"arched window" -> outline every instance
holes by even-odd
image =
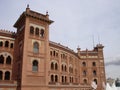
[[[6,59],[6,64],[11,64],[11,57],[9,55]]]
[[[5,76],[4,80],[10,80],[10,72],[8,71],[5,72]]]
[[[35,53],[39,53],[39,43],[38,42],[34,42],[33,47],[33,52]]]
[[[82,62],[82,66],[86,66],[86,62]]]
[[[64,69],[64,67],[62,63],[62,72]]]
[[[35,35],[39,36],[39,28],[36,28],[35,33]]]
[[[96,70],[93,70],[93,75],[96,76],[97,75]]]
[[[50,51],[50,55],[52,56],[52,51]]]
[[[58,77],[59,76],[55,75],[55,82],[58,82]]]
[[[44,37],[44,30],[42,28],[40,33],[41,37]]]
[[[1,40],[0,45],[1,48],[3,46],[3,42]]]
[[[30,26],[30,34],[34,34],[34,27],[32,26]]]
[[[2,70],[1,72],[0,70],[0,80],[2,80],[3,74]]]
[[[59,69],[58,68],[58,64],[56,62],[55,64],[55,70]]]
[[[55,51],[53,51],[53,56],[55,56]]]
[[[62,84],[64,81],[64,76],[62,76]]]
[[[0,57],[0,64],[4,64],[4,58],[2,54]]]
[[[54,75],[51,75],[51,82],[54,82]]]
[[[70,83],[72,82],[71,77],[69,77]]]
[[[65,82],[67,82],[67,77],[65,75]]]
[[[32,64],[32,71],[38,71],[38,61],[36,60],[34,60]]]
[[[85,78],[83,81],[84,84],[87,84],[87,80]]]
[[[64,68],[65,68],[65,71],[67,71],[67,69],[66,64]]]
[[[94,81],[97,85],[97,79],[94,79]]]
[[[9,47],[9,42],[7,41],[5,41],[5,47]]]
[[[86,73],[87,73],[85,69],[83,72],[84,77],[85,75],[86,77]]]
[[[73,77],[71,77],[72,82],[73,84]]]
[[[95,66],[96,66],[96,62],[93,62],[92,65]]]
[[[55,69],[54,68],[54,63],[52,61],[51,66],[51,70]]]
[[[13,48],[13,43],[11,43],[10,48]]]

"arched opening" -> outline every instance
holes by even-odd
[[[32,71],[38,71],[38,61],[36,60],[34,60],[32,64],[33,64],[32,67]]]
[[[54,75],[51,75],[51,82],[54,82]]]
[[[10,73],[11,72],[7,71],[5,73],[5,79],[3,80],[10,80]]]
[[[93,71],[93,72],[94,77],[95,76],[97,75],[96,70]]]
[[[94,79],[94,81],[97,85],[97,79]]]
[[[39,53],[39,43],[38,42],[34,42],[33,47],[33,52],[35,53]]]
[[[72,82],[73,84],[73,77],[71,77]]]
[[[0,70],[0,80],[2,80],[3,74],[2,70],[1,72]]]
[[[34,27],[32,26],[30,26],[30,34],[34,34]]]
[[[82,62],[82,66],[86,66],[86,62]]]
[[[58,77],[59,76],[55,75],[55,82],[58,82]]]
[[[10,48],[13,48],[13,43],[11,43]]]
[[[84,77],[85,75],[86,77],[86,73],[87,73],[85,69],[83,72]]]
[[[53,51],[53,56],[55,56],[55,51]]]
[[[55,64],[55,70],[59,69],[58,68],[58,64],[56,62]]]
[[[39,36],[39,28],[36,28],[35,31],[35,35]]]
[[[44,37],[44,30],[42,28],[40,33],[41,37]]]
[[[11,57],[9,55],[6,59],[6,64],[11,64]]]
[[[67,69],[66,64],[64,68],[65,68],[65,71],[67,71]]]
[[[64,81],[64,76],[62,76],[62,84]]]
[[[0,64],[4,64],[4,58],[2,54],[0,57]]]
[[[55,63],[51,62],[51,70],[54,70],[54,64]]]
[[[1,48],[3,46],[3,42],[1,40],[0,45]]]
[[[93,62],[92,65],[95,66],[96,66],[96,62]]]
[[[5,47],[9,47],[9,42],[7,41],[5,41]]]
[[[67,77],[65,75],[65,82],[67,82]]]
[[[64,67],[62,63],[62,72],[64,69]]]
[[[87,84],[87,80],[85,78],[83,81],[84,84]]]
[[[52,51],[50,51],[50,55],[52,56]]]

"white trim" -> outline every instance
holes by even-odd
[[[0,38],[5,39],[15,40],[15,38],[6,37],[2,36],[0,36]]]

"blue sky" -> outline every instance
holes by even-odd
[[[44,14],[48,11],[51,19],[55,21],[50,27],[50,40],[60,43],[76,51],[76,49],[79,45],[82,50],[87,49],[85,48],[92,49],[93,47],[93,35],[94,37],[94,44],[102,43],[105,47],[104,50],[104,54],[106,66],[106,72],[107,76],[116,77],[120,77],[120,73],[117,72],[118,68],[120,68],[120,18],[120,0],[5,0],[1,0],[0,3],[0,29],[4,29],[12,31],[14,31],[17,29],[13,28],[13,25],[16,21],[22,12],[25,11],[27,4],[29,4],[31,9]]]

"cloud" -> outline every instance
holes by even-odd
[[[120,57],[118,58],[111,60],[113,61],[107,62],[105,64],[106,66],[115,65],[119,66],[120,64]]]

